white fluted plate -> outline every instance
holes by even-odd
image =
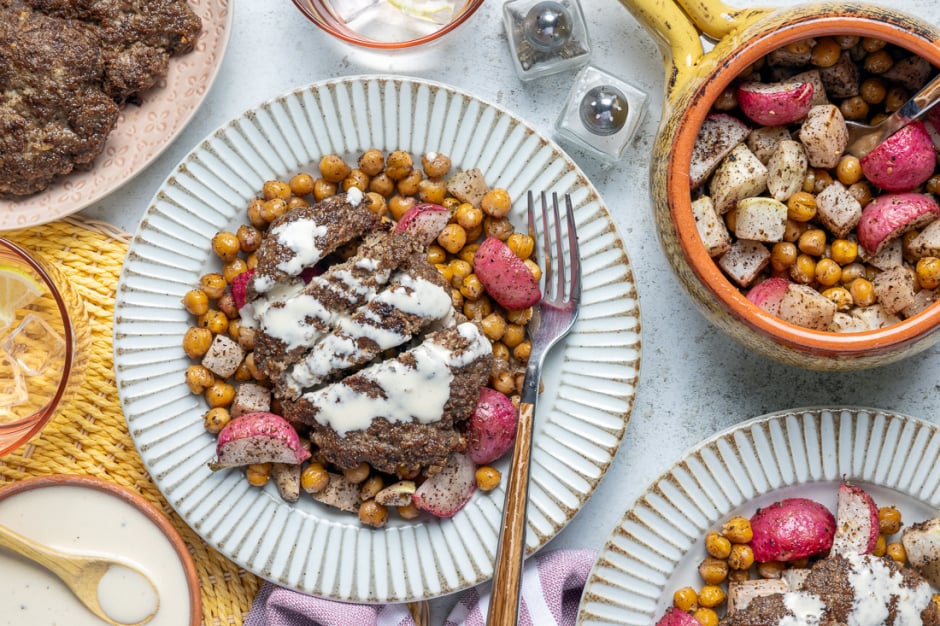
[[[456,170],[480,167],[489,185],[508,188],[520,220],[528,189],[572,193],[583,258],[583,303],[578,325],[548,361],[536,423],[527,546],[532,553],[559,532],[592,495],[621,443],[633,404],[640,357],[640,317],[631,266],[607,210],[588,179],[559,147],[510,113],[469,94],[441,84],[399,77],[353,77],[318,83],[264,103],[220,128],[191,152],[159,189],[131,244],[117,293],[114,332],[115,367],[122,406],[133,438],[150,473],[167,500],[207,543],[258,576],[306,593],[353,602],[401,602],[447,595],[491,578],[505,491],[478,492],[453,519],[391,520],[384,529],[364,528],[354,516],[322,506],[305,496],[296,505],[283,502],[272,485],[262,489],[249,486],[240,470],[211,473],[206,464],[214,458],[215,438],[203,430],[204,400],[188,391],[183,374],[190,363],[181,350],[182,338],[191,321],[179,301],[204,273],[218,267],[209,240],[219,230],[232,229],[245,221],[245,208],[267,179],[283,178],[301,170],[314,171],[322,154],[337,153],[352,160],[368,148],[408,150],[417,156],[433,151],[449,154]],[[506,473],[508,459],[497,465]]]
[[[807,408],[770,414],[747,421],[709,439],[692,449],[658,480],[630,508],[601,551],[589,577],[581,601],[577,623],[583,625],[650,626],[671,606],[673,591],[687,585],[700,586],[697,567],[705,555],[704,534],[735,515],[751,516],[757,509],[784,498],[800,496],[817,500],[835,512],[838,486],[844,478],[868,491],[880,506],[897,505],[906,524],[933,518],[940,503],[940,429],[937,425],[892,412],[863,408]]]

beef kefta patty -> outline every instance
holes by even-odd
[[[166,74],[170,56],[191,51],[201,30],[201,20],[183,0],[0,0],[0,194],[27,195],[42,191],[60,175],[90,167],[95,158],[104,150],[107,138],[119,118],[121,103],[135,100],[141,92],[156,85]]]

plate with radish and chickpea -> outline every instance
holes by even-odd
[[[632,410],[640,356],[639,309],[630,262],[607,210],[591,183],[558,146],[506,111],[449,86],[416,79],[380,76],[343,78],[314,84],[262,104],[213,132],[185,158],[157,192],[130,247],[117,297],[114,336],[116,373],[125,417],[145,465],[168,502],[209,545],[262,578],[305,593],[358,603],[412,602],[458,591],[491,578],[521,384],[529,347],[526,328],[538,306],[542,265],[533,236],[524,228],[528,190],[571,194],[583,257],[583,302],[577,326],[546,364],[536,423],[527,537],[530,554],[556,535],[592,495],[621,443]]]
[[[683,626],[840,623],[867,625],[937,624],[940,619],[940,517],[940,472],[934,462],[940,446],[940,429],[934,424],[888,411],[855,407],[791,409],[750,419],[699,444],[680,459],[636,500],[608,539],[588,579],[579,610],[578,624]]]

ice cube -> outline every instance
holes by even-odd
[[[382,3],[382,0],[339,0],[333,2],[333,10],[339,17],[343,21],[347,23],[355,19],[365,11]]]
[[[12,357],[24,375],[29,376],[39,375],[54,367],[61,368],[66,346],[64,338],[37,314],[26,314],[19,325],[3,340],[0,348]]]
[[[26,401],[28,394],[23,373],[16,359],[4,350],[0,348],[0,405],[5,411]],[[0,415],[0,420],[7,421],[2,418]]]

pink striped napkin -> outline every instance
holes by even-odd
[[[593,550],[556,550],[534,556],[527,561],[523,572],[520,626],[566,626],[575,624],[581,594],[596,556]],[[306,595],[285,589],[266,582],[259,591],[243,626],[414,626],[414,622],[405,604],[373,605],[347,604]],[[443,626],[485,626],[490,596],[490,582],[465,591]]]

